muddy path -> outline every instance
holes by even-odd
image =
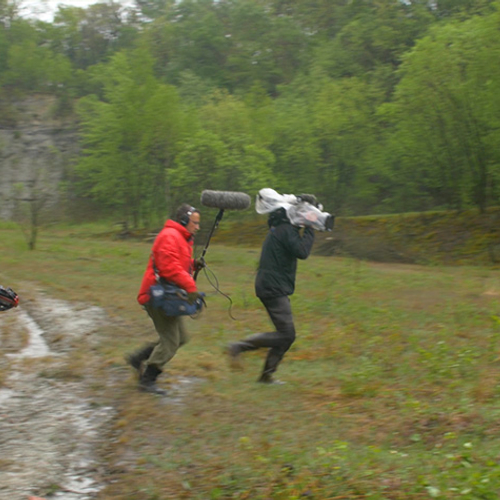
[[[74,304],[50,298],[39,292],[24,298],[22,305],[15,309],[0,313],[0,500],[21,500],[36,496],[48,499],[83,500],[94,498],[103,487],[103,473],[97,451],[113,417],[114,409],[110,406],[99,405],[89,398],[88,388],[93,376],[92,363],[96,361],[90,348],[85,360],[73,359],[76,345],[83,342],[90,346],[99,342],[99,329],[107,320],[103,310],[83,304]]]
[[[50,297],[30,287],[28,292],[23,290],[21,305],[17,308],[0,313],[0,500],[90,500],[100,497],[112,475],[104,456],[112,463],[118,460],[122,467],[133,467],[133,450],[127,451],[131,464],[126,457],[108,456],[109,445],[117,441],[115,422],[118,417],[125,375],[129,374],[131,383],[134,379],[126,362],[110,369],[98,348],[105,340],[102,332],[111,325],[117,328],[117,318],[110,319],[102,308],[83,303],[74,303]],[[204,380],[192,377],[177,376],[171,380],[168,396],[162,399],[162,403],[173,409],[184,404],[186,398]],[[136,389],[130,386],[127,391]]]

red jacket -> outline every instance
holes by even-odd
[[[160,275],[168,281],[174,283],[188,292],[188,293],[197,291],[196,284],[192,276],[193,266],[193,261],[192,257],[193,249],[193,238],[191,233],[182,225],[172,220],[167,220],[164,227],[157,236],[152,247],[152,253],[155,265]],[[150,257],[141,285],[137,299],[141,305],[146,303],[150,300],[149,288],[156,283],[155,274],[153,268],[152,258]]]

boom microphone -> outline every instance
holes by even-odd
[[[248,194],[241,192],[214,191],[210,190],[204,190],[201,195],[201,201],[202,205],[223,210],[229,209],[230,210],[244,210],[250,207],[251,199]]]
[[[243,210],[248,209],[251,203],[251,199],[248,194],[241,192],[232,192],[220,191],[204,190],[201,195],[201,203],[205,206],[219,209],[213,226],[210,232],[204,249],[200,258],[203,259],[207,251],[212,235],[217,228],[221,220],[226,209],[233,210]],[[199,269],[194,272],[194,279],[196,280],[199,270]]]

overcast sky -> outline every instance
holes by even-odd
[[[52,23],[54,14],[57,10],[59,4],[85,8],[93,4],[98,3],[99,0],[22,0],[19,2],[20,8],[20,12],[23,17],[37,18]],[[133,1],[123,0],[120,2],[125,5],[130,5]]]

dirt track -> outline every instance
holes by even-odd
[[[117,439],[109,432],[116,413],[114,407],[101,403],[111,399],[104,395],[114,391],[118,379],[108,373],[106,380],[102,380],[102,362],[95,349],[100,343],[100,333],[109,320],[101,308],[51,298],[39,292],[23,293],[20,307],[0,313],[0,500],[33,500],[37,499],[90,500],[97,497],[106,484],[108,472],[100,461],[99,453],[110,439]],[[203,380],[191,377],[177,377],[171,384],[165,404],[178,405]],[[129,370],[125,365],[119,370],[120,374]]]
[[[86,388],[92,376],[92,369],[83,377],[71,377],[72,344],[83,338],[92,345],[97,339],[99,328],[107,318],[100,308],[81,305],[74,305],[37,294],[16,309],[0,313],[0,375],[0,500],[27,500],[33,495],[48,499],[81,500],[92,499],[102,487],[100,466],[95,451],[113,415],[113,408],[94,405],[88,400]]]

